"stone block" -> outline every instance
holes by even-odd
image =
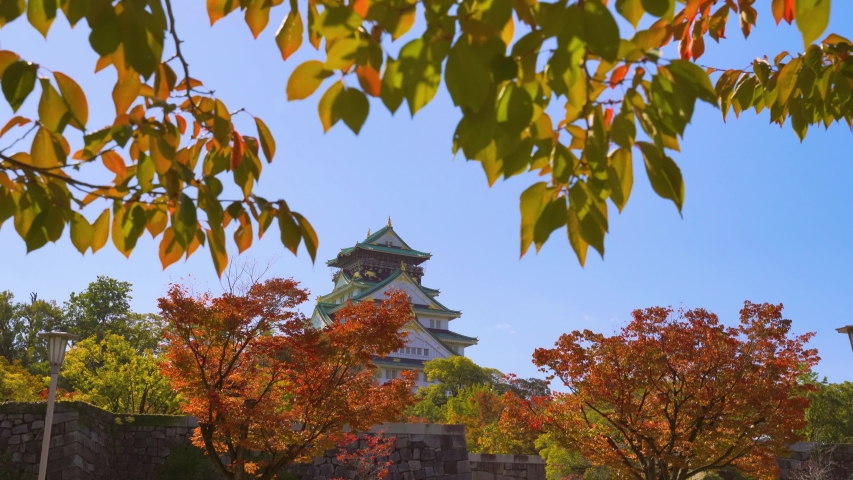
[[[398,450],[398,451],[400,455],[400,460],[403,461],[407,461],[411,460],[412,456],[412,454],[411,450],[412,449],[405,448]]]
[[[12,428],[12,434],[21,434],[25,433],[29,431],[29,425],[25,423],[23,423],[19,425]]]
[[[422,468],[421,463],[420,461],[416,460],[412,460],[407,462],[409,467],[412,471],[418,470]]]
[[[435,451],[430,448],[426,448],[421,451],[421,460],[424,461],[430,461],[435,460]]]
[[[414,474],[411,472],[407,472],[403,473],[403,480],[415,480]]]
[[[436,435],[424,435],[424,442],[425,446],[433,449],[441,447],[440,437]]]
[[[469,460],[460,460],[456,462],[456,468],[458,473],[468,473],[472,470],[470,470],[470,465],[468,461]]]
[[[335,467],[333,465],[329,464],[324,464],[320,466],[320,475],[323,476],[327,477],[333,475],[335,471]]]
[[[425,466],[424,469],[423,468],[426,477],[431,477],[435,475],[435,471],[433,466]]]
[[[426,476],[425,472],[423,469],[413,470],[415,480],[423,480]]]
[[[396,440],[395,444],[395,448],[400,449],[401,449],[405,448],[409,446],[409,440],[406,438],[399,438],[399,436]]]
[[[412,451],[412,459],[415,460],[420,460],[421,458],[421,449],[419,448],[413,448]]]
[[[398,472],[402,473],[403,472],[408,472],[410,469],[408,463],[409,462],[402,462],[398,464]]]
[[[14,435],[10,436],[8,441],[8,445],[16,445],[20,444],[21,440],[21,435]]]
[[[166,438],[165,432],[161,431],[157,430],[159,431],[155,431],[151,432],[151,437],[159,439],[163,439]]]
[[[337,466],[334,471],[335,475],[335,477],[340,478],[344,478],[348,477],[348,473],[349,473],[346,467],[342,466]]]
[[[453,461],[446,461],[448,462],[444,462],[444,473],[447,474],[456,474],[457,472],[457,462]]]

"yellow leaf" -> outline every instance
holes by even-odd
[[[310,60],[298,66],[292,73],[288,81],[286,90],[288,101],[305,99],[316,91],[324,79],[332,75],[332,72],[325,69],[323,63],[317,60]]]
[[[265,0],[255,0],[247,7],[245,14],[245,20],[255,39],[265,29],[269,21],[270,7]]]
[[[54,72],[54,76],[62,96],[70,111],[72,116],[70,124],[76,128],[83,130],[88,120],[88,106],[86,97],[81,87],[73,80],[60,72]]]
[[[240,3],[239,0],[207,0],[206,4],[211,26],[212,25],[238,7]]]
[[[290,56],[302,46],[302,36],[304,32],[304,28],[302,24],[302,17],[297,10],[291,10],[284,19],[275,35],[275,42],[281,52],[281,56],[282,60],[286,60]]]
[[[120,78],[116,83],[112,93],[112,97],[114,101],[116,109],[116,114],[119,115],[126,113],[129,108],[140,94],[142,85],[138,74],[131,70],[127,74]]]
[[[152,237],[155,238],[166,229],[168,221],[168,216],[163,208],[155,205],[147,212],[148,218],[147,228]]]
[[[514,20],[512,16],[511,16],[502,30],[500,36],[503,41],[507,46],[511,45],[512,41],[514,37]]]
[[[56,10],[57,4],[56,0],[28,0],[27,17],[31,25],[37,30],[46,38],[49,29],[56,16]]]
[[[339,80],[328,89],[321,98],[318,104],[318,110],[320,119],[325,133],[341,118],[338,109],[334,106],[343,90],[343,83]]]
[[[92,226],[92,230],[91,251],[94,253],[103,247],[107,242],[109,231],[109,227],[110,213],[109,209],[105,209]]]
[[[31,152],[31,156],[33,165],[39,168],[52,168],[61,165],[64,159],[64,155],[60,160],[60,154],[64,153],[61,144],[55,141],[50,131],[44,127],[40,127],[37,132],[33,141]]]
[[[180,259],[184,253],[184,249],[175,238],[172,228],[168,227],[164,232],[159,248],[159,255],[163,269],[165,270],[166,268]]]
[[[72,212],[72,215],[70,233],[71,241],[81,254],[85,254],[86,250],[90,247],[93,235],[93,229],[84,216],[77,212]]]
[[[195,235],[193,239],[187,248],[185,260],[189,258],[199,247],[205,243],[205,235],[200,228],[196,230]]]
[[[253,239],[253,234],[252,225],[247,217],[245,222],[241,217],[241,225],[234,233],[234,241],[238,248],[238,252],[241,253],[251,246]]]

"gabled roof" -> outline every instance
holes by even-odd
[[[461,312],[449,309],[435,299],[429,290],[420,285],[417,281],[413,279],[404,270],[397,269],[385,279],[377,283],[367,290],[352,298],[353,301],[359,301],[370,295],[375,293],[395,280],[400,277],[404,277],[434,303],[436,308],[429,308],[429,312],[441,313],[444,312],[459,315],[461,315]]]
[[[342,248],[337,257],[327,261],[327,264],[331,264],[337,261],[338,257],[349,255],[357,249],[404,256],[421,259],[429,259],[431,254],[414,250],[394,231],[390,224],[369,235],[363,240],[357,243],[352,247]],[[380,239],[386,235],[390,235],[400,242],[401,247],[391,247],[376,243]]]
[[[442,341],[447,341],[459,343],[465,343],[471,345],[478,343],[478,338],[466,336],[453,331],[431,328],[426,328],[429,332]]]

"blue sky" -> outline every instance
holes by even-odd
[[[585,328],[610,334],[626,323],[633,309],[657,305],[707,308],[733,324],[744,300],[784,303],[795,332],[818,332],[812,343],[823,359],[816,370],[831,381],[853,380],[853,354],[846,339],[833,329],[853,322],[850,303],[853,278],[853,205],[848,194],[853,165],[850,161],[851,132],[842,124],[825,131],[813,128],[802,145],[788,126],[768,125],[767,115],[746,114],[723,123],[717,110],[700,104],[675,159],[681,166],[687,188],[682,219],[672,204],[655,196],[640,164],[635,161],[635,187],[623,214],[612,213],[604,261],[591,250],[585,270],[579,267],[563,235],[556,231],[540,253],[519,258],[518,194],[538,178],[528,174],[488,187],[479,165],[451,155],[451,139],[459,116],[443,86],[436,99],[412,120],[403,106],[393,118],[379,102],[372,102],[370,117],[358,138],[341,124],[324,135],[315,109],[319,94],[301,102],[286,102],[285,83],[294,66],[318,55],[307,46],[287,62],[282,62],[272,37],[285,11],[276,9],[268,29],[256,41],[236,14],[209,28],[203,1],[177,1],[177,22],[193,77],[202,79],[232,109],[243,107],[266,121],[278,141],[277,161],[266,167],[257,192],[268,198],[282,198],[310,219],[321,237],[317,263],[313,265],[303,249],[296,258],[281,247],[275,227],[243,257],[263,263],[273,259],[272,275],[295,277],[316,296],[332,289],[331,272],[324,261],[392,219],[395,228],[412,247],[432,253],[423,283],[441,290],[441,303],[464,312],[453,329],[481,340],[467,352],[477,363],[526,376],[538,374],[529,359],[534,348],[551,345],[562,332]],[[82,257],[66,238],[29,254],[9,221],[0,231],[0,289],[9,289],[23,301],[29,292],[62,301],[101,274],[134,284],[133,309],[152,312],[168,284],[193,276],[198,285],[220,290],[206,249],[163,272],[157,259],[157,243],[144,236],[128,261],[110,245],[96,254]],[[92,74],[96,56],[88,47],[86,25],[71,31],[62,17],[56,21],[46,42],[21,19],[3,28],[2,47],[79,80],[89,94],[90,128],[107,125],[114,110],[109,94],[115,77],[111,70]],[[709,42],[700,64],[742,68],[758,55],[802,51],[802,39],[794,26],[773,27],[768,1],[758,1],[759,26],[745,43],[734,21],[728,27],[729,40],[720,45]],[[852,4],[835,1],[829,30],[851,38]],[[24,112],[35,111],[36,94],[22,107]],[[10,118],[9,106],[2,101],[0,118]]]

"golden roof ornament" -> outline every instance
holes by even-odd
[[[367,232],[367,237],[370,237],[371,233],[371,231],[369,228]]]
[[[401,262],[401,270],[402,272],[406,272],[406,265],[402,260]]]
[[[390,215],[388,218],[388,222],[387,225],[388,227],[392,227],[392,223]]]

